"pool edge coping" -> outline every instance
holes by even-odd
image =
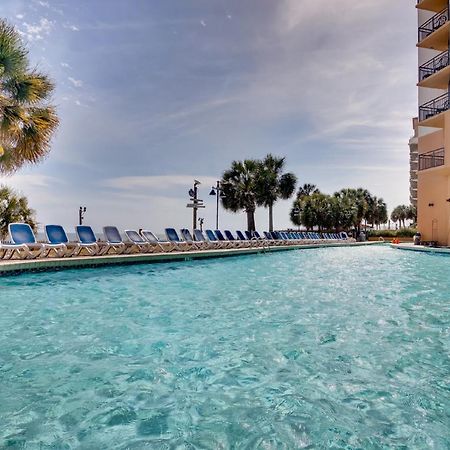
[[[429,247],[420,245],[408,244],[403,243],[401,244],[390,244],[390,247],[398,250],[407,251],[426,253],[437,254],[441,254],[450,255],[450,248]]]
[[[333,243],[259,247],[229,249],[203,250],[163,253],[155,253],[120,255],[88,256],[65,258],[52,258],[29,260],[14,260],[0,261],[0,276],[19,274],[27,272],[43,272],[64,270],[68,269],[100,267],[119,265],[149,264],[175,262],[228,257],[260,254],[281,251],[324,248],[351,247],[378,245],[384,242],[373,242]]]

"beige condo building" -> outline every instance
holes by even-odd
[[[436,241],[441,245],[450,245],[450,115],[449,106],[450,84],[449,46],[450,34],[449,9],[449,0],[417,0],[416,6],[418,13],[418,59],[419,63],[418,80],[419,115],[417,136],[418,154],[417,198],[418,228],[422,235],[422,241]]]

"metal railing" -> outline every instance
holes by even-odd
[[[449,19],[449,12],[447,7],[444,10],[436,14],[431,18],[419,27],[418,32],[418,41],[420,42],[435,31],[445,24]]]
[[[420,82],[437,72],[441,70],[449,65],[449,51],[444,51],[435,57],[425,63],[419,67],[419,82]]]
[[[424,170],[444,165],[445,154],[444,147],[436,150],[419,155],[419,171]]]
[[[419,107],[419,121],[422,121],[448,110],[449,102],[449,95],[450,94],[446,93],[424,104]]]

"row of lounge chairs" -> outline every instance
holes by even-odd
[[[75,228],[77,238],[77,242],[71,242],[62,226],[58,225],[45,225],[46,243],[38,242],[32,229],[27,223],[9,223],[10,243],[0,243],[0,259],[30,259],[50,257],[63,257],[104,255],[111,254],[153,253],[181,251],[259,247],[281,245],[297,245],[301,243],[315,243],[331,241],[344,241],[349,239],[346,233],[334,234],[305,233],[297,232],[264,232],[262,236],[259,232],[238,231],[234,233],[228,230],[208,230],[204,232],[200,230],[194,230],[194,237],[188,229],[181,229],[180,234],[173,228],[165,228],[166,239],[161,239],[149,230],[125,230],[126,240],[123,239],[117,227],[107,226],[103,228],[103,240],[98,239],[91,227],[82,225]]]

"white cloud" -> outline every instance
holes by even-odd
[[[61,182],[58,178],[46,175],[36,174],[15,174],[11,176],[4,179],[4,184],[12,186],[16,189],[21,190],[25,188],[37,188],[48,187],[55,184]]]
[[[206,22],[203,20],[201,20],[200,23],[203,27],[206,27]]]
[[[69,29],[76,32],[77,31],[79,31],[79,29],[76,25],[70,24],[65,24],[64,27],[65,28]]]
[[[24,15],[22,14],[16,14],[16,18],[20,20],[24,18]]]
[[[167,191],[174,188],[184,188],[188,189],[192,184],[194,179],[198,179],[204,185],[209,186],[216,183],[216,179],[215,177],[196,175],[175,175],[141,176],[131,176],[112,178],[101,181],[103,186],[121,190],[137,190],[146,189]]]
[[[64,62],[61,62],[60,65],[65,68],[69,68],[71,67],[68,63]]]
[[[53,27],[53,23],[46,18],[42,17],[37,24],[30,24],[24,21],[23,24],[24,30],[19,30],[20,33],[26,37],[30,41],[42,40],[45,35],[49,35]]]
[[[83,82],[82,80],[78,80],[72,77],[68,77],[68,79],[73,85],[74,86],[78,88],[83,86]]]
[[[39,0],[38,3],[41,6],[46,8],[50,8],[50,4],[49,3],[45,1]]]

